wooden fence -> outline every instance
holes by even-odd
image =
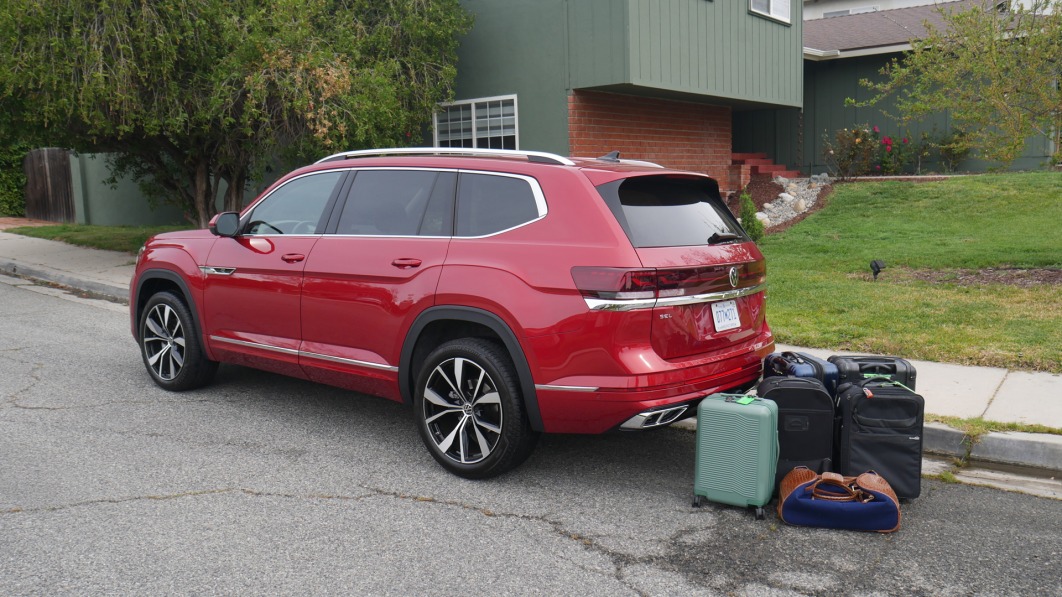
[[[69,150],[56,148],[43,148],[30,151],[24,162],[24,169],[26,177],[26,216],[30,218],[55,222],[74,223],[76,219],[71,174]]]

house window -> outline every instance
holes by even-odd
[[[497,149],[518,149],[517,112],[516,95],[477,99],[440,105],[440,110],[434,116],[434,143],[436,147],[455,147]]]
[[[774,19],[787,23],[791,23],[791,9],[790,0],[750,0],[750,8],[751,12],[767,16]]]

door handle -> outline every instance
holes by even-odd
[[[303,261],[306,255],[293,253],[288,253],[290,254],[285,254],[280,258],[284,261],[288,263],[295,263]]]
[[[399,258],[392,261],[392,265],[400,269],[414,268],[420,266],[422,262],[421,260],[413,258]]]

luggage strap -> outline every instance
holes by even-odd
[[[911,392],[915,394],[915,391],[900,382],[893,379],[891,375],[883,374],[865,374],[862,383],[870,381],[876,381],[899,387]]]

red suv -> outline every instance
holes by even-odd
[[[131,326],[151,378],[166,390],[186,390],[207,384],[222,361],[329,384],[413,405],[420,436],[434,458],[453,473],[470,478],[491,477],[517,466],[529,455],[540,432],[589,433],[665,426],[688,415],[705,394],[751,386],[760,376],[762,359],[774,346],[765,316],[765,259],[721,201],[717,183],[710,177],[617,158],[615,153],[598,159],[567,158],[539,152],[422,148],[346,152],[286,174],[241,213],[219,213],[207,229],[161,234],[150,239],[140,253],[131,287]]]

